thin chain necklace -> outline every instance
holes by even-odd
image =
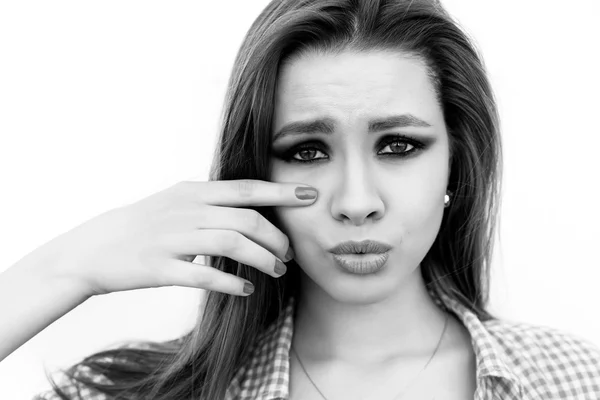
[[[430,363],[434,357],[441,344],[445,332],[447,327],[449,314],[446,314],[446,316],[443,330],[439,340],[433,353],[425,365],[411,382],[402,392],[395,396],[392,400],[398,399],[398,396],[402,396],[417,380],[417,379]],[[323,399],[328,400],[319,389],[310,376],[304,366],[297,353],[292,346],[291,349],[295,355],[299,362],[301,367],[308,378],[312,384],[319,393],[323,398]]]

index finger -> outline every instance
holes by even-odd
[[[196,193],[205,204],[212,205],[219,205],[235,207],[238,206],[300,206],[313,204],[317,197],[318,192],[315,188],[301,183],[288,183],[270,182],[261,180],[244,179],[240,180],[193,182],[189,182]]]

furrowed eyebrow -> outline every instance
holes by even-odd
[[[321,118],[307,121],[298,121],[287,124],[280,129],[273,137],[273,142],[289,135],[314,134],[318,133],[331,134],[335,131],[335,121],[331,118]],[[411,114],[403,114],[401,115],[395,115],[387,117],[370,120],[368,124],[368,132],[373,133],[383,131],[394,128],[411,127],[431,127],[429,123]]]

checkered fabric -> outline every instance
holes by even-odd
[[[454,313],[469,331],[476,358],[476,368],[477,388],[473,400],[521,399],[526,400],[558,399],[565,400],[600,400],[600,348],[584,339],[556,329],[497,319],[483,322],[471,311],[455,300],[443,294],[438,297],[433,292],[429,291],[436,304],[446,310]],[[258,339],[252,349],[250,362],[239,370],[230,383],[225,400],[287,400],[289,396],[289,354],[293,331],[294,298],[292,298],[281,315]],[[83,388],[79,398],[87,400],[103,400],[108,398],[101,395],[95,395]],[[49,392],[38,396],[33,400],[60,400]],[[77,393],[77,388],[70,388],[69,393]]]

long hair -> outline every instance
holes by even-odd
[[[269,179],[270,135],[272,128],[276,85],[280,66],[305,53],[314,51],[327,53],[377,50],[396,51],[424,62],[443,114],[449,138],[451,206],[445,211],[439,233],[421,264],[422,275],[428,288],[457,300],[484,321],[494,318],[486,309],[489,289],[489,274],[500,195],[501,146],[497,108],[483,61],[472,41],[437,0],[272,0],[251,26],[238,52],[228,84],[217,145],[210,173],[210,180]],[[210,257],[210,266],[249,280],[255,284],[255,292],[247,297],[208,291],[195,328],[178,340],[164,343],[146,343],[146,348],[118,348],[93,354],[64,372],[70,379],[119,399],[181,399],[185,398],[222,399],[234,374],[247,361],[258,335],[279,316],[289,298],[299,293],[299,266],[292,260],[287,274],[277,280],[247,265],[225,257]],[[271,207],[259,207],[258,211],[276,226],[281,227]],[[110,384],[97,383],[91,376],[78,374],[83,368],[110,379]]]

